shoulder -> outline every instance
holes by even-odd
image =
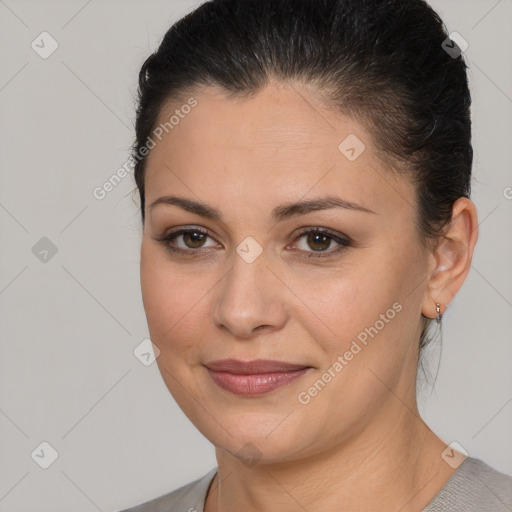
[[[177,489],[169,493],[143,503],[131,508],[120,511],[118,512],[170,512],[173,510],[179,510],[185,512],[203,512],[205,498],[209,487],[218,469],[214,468],[204,476]]]
[[[492,468],[479,459],[468,457],[459,467],[431,502],[424,508],[422,512],[475,512],[483,510],[487,512],[503,512],[512,510],[512,477]]]

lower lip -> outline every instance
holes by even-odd
[[[236,374],[225,372],[215,371],[208,369],[210,375],[215,383],[220,387],[237,395],[252,396],[262,395],[290,383],[304,375],[310,368],[286,372],[273,372],[261,374]]]

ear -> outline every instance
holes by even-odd
[[[478,235],[478,222],[475,204],[469,199],[462,196],[454,202],[451,220],[444,230],[431,254],[430,274],[427,280],[427,286],[422,308],[422,314],[429,318],[437,317],[436,304],[440,305],[440,311],[442,315],[462,285],[470,269],[474,249]]]

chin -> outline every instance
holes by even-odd
[[[248,468],[257,465],[273,465],[280,463],[292,462],[300,457],[297,450],[297,446],[283,440],[285,442],[271,442],[267,439],[253,438],[246,436],[245,438],[237,439],[231,439],[230,442],[223,445],[216,445],[216,448],[229,454],[237,459]]]
[[[209,441],[217,448],[237,458],[248,466],[259,464],[269,464],[297,460],[307,449],[307,434],[304,430],[304,427],[292,420],[293,414],[287,420],[285,415],[266,413],[246,413],[232,414],[228,413],[217,418],[219,423],[213,421],[209,417],[204,423],[195,425]]]

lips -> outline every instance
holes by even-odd
[[[288,372],[303,369],[309,367],[305,365],[293,364],[279,361],[258,359],[246,362],[233,359],[224,359],[207,363],[205,366],[215,371],[226,372],[240,374],[259,374],[277,372]]]
[[[214,382],[221,388],[237,395],[253,396],[265,394],[275,389],[290,383],[299,378],[311,369],[311,367],[299,364],[295,364],[279,361],[258,359],[250,361],[242,361],[231,359],[224,359],[205,364]]]

